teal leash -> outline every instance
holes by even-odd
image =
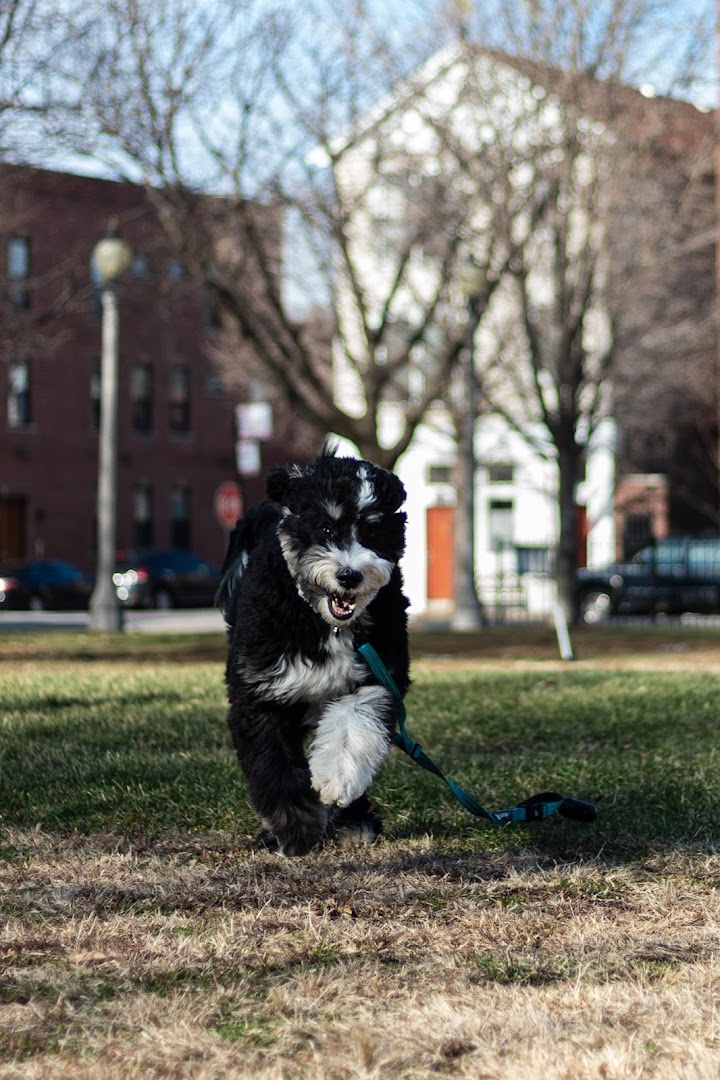
[[[535,795],[508,809],[488,812],[475,798],[446,776],[425,752],[420,745],[408,736],[405,725],[407,715],[402,695],[391,674],[372,645],[366,643],[358,647],[358,653],[367,664],[379,682],[389,690],[400,703],[399,730],[392,735],[394,744],[423,768],[437,776],[447,785],[461,805],[472,814],[499,825],[544,820],[556,812],[565,817],[586,823],[594,821],[598,815],[594,804],[572,797],[566,797],[554,792],[545,792]]]

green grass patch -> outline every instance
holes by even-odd
[[[499,671],[479,666],[432,670],[423,666],[408,697],[408,730],[444,771],[491,809],[503,808],[541,790],[556,790],[598,803],[599,822],[585,827],[556,817],[543,824],[497,829],[477,822],[455,802],[447,787],[396,751],[384,765],[373,788],[391,835],[412,836],[424,833],[494,849],[521,846],[568,856],[603,853],[618,857],[674,846],[709,847],[720,839],[716,809],[720,795],[717,724],[720,713],[720,674],[697,671],[597,671],[568,666],[560,670]],[[48,831],[110,832],[144,840],[181,832],[227,831],[252,836],[257,823],[229,742],[222,663],[159,661],[149,665],[121,659],[89,664],[75,656],[60,665],[5,665],[0,676],[0,823],[26,829],[39,826]]]
[[[240,1043],[255,1047],[264,1048],[271,1047],[275,1039],[274,1029],[275,1025],[272,1021],[262,1017],[256,1017],[250,1021],[237,1010],[228,1008],[216,1028],[217,1033],[224,1039],[234,1043]]]
[[[250,827],[249,814],[243,816],[244,798],[230,750],[225,720],[224,690],[221,665],[194,664],[188,667],[160,664],[142,668],[115,663],[112,667],[72,665],[35,672],[5,673],[0,678],[0,775],[3,779],[0,812],[3,822],[26,827],[38,825],[50,830],[115,831],[129,835],[158,835],[166,831]]]

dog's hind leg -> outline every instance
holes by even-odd
[[[363,794],[347,807],[330,812],[328,827],[329,834],[340,846],[348,846],[365,843],[372,843],[382,834],[383,828],[382,818],[370,801],[367,795]]]

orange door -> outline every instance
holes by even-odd
[[[453,600],[453,540],[454,508],[450,506],[436,506],[427,508],[427,592],[428,600]]]

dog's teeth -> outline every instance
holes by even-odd
[[[335,618],[342,619],[348,619],[353,613],[355,608],[355,604],[344,600],[338,597],[329,597],[329,604],[331,613]]]

